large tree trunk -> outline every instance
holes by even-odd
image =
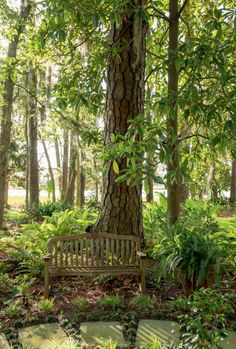
[[[167,192],[168,197],[167,201],[168,213],[168,224],[173,225],[178,220],[180,213],[180,166],[179,162],[178,135],[178,111],[177,107],[178,87],[178,72],[176,67],[176,63],[178,44],[179,21],[178,16],[178,0],[169,0],[170,23],[169,26],[169,49],[168,47],[169,55],[168,78],[168,87],[169,109],[167,117],[167,142],[170,154],[170,158],[167,163]]]
[[[230,196],[230,202],[235,203],[236,201],[236,160],[233,160],[232,163],[231,181]]]
[[[29,96],[28,122],[29,142],[29,192],[30,196],[29,199],[29,203],[30,207],[37,211],[39,204],[39,182],[38,159],[38,131],[37,108],[37,104],[36,99]],[[36,95],[37,87],[37,80],[36,73],[35,69],[31,68],[29,72],[28,80],[28,84],[29,88],[33,95]]]
[[[11,140],[12,118],[13,92],[14,83],[12,80],[12,70],[15,68],[13,63],[12,68],[7,69],[7,75],[5,80],[3,84],[3,93],[1,113],[0,147],[0,227],[3,227],[4,210],[5,194],[6,190],[5,189],[8,172],[8,167],[9,149]],[[30,6],[28,0],[21,0],[21,11],[20,16],[22,20],[19,25],[17,29],[16,33],[9,45],[7,57],[12,59],[16,58],[18,45],[21,33],[24,31],[24,25],[23,21],[27,19],[30,11]]]
[[[118,56],[111,52],[108,63],[107,88],[106,110],[105,119],[105,144],[109,146],[112,134],[120,134],[124,135],[128,129],[128,121],[143,113],[144,95],[144,77],[146,45],[147,24],[143,22],[142,16],[137,15],[144,5],[144,1],[140,0],[136,1],[132,0],[125,5],[124,13],[120,17],[121,23],[119,27],[114,23],[112,23],[111,30],[111,47],[117,47]],[[117,175],[113,168],[112,162],[107,163],[107,171],[104,177],[103,184],[103,191],[100,215],[94,227],[95,231],[106,233],[123,234],[128,234],[143,237],[141,185],[129,185],[125,182],[120,183],[116,183]],[[127,160],[123,159],[119,161],[119,167],[121,171],[127,167]]]
[[[61,200],[64,201],[66,193],[67,193],[68,181],[68,167],[69,149],[69,135],[67,130],[65,129],[64,128],[63,139],[63,151],[62,170],[62,187],[61,196]]]

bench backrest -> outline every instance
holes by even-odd
[[[52,253],[51,265],[59,267],[73,267],[80,266],[84,267],[105,266],[125,266],[138,265],[139,262],[136,253],[140,248],[141,243],[139,238],[129,235],[102,234],[92,233],[87,233],[74,236],[61,236],[52,238],[49,242],[49,253]]]

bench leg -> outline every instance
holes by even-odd
[[[141,293],[144,294],[146,293],[146,274],[144,270],[141,275]]]
[[[49,290],[51,282],[51,277],[49,276],[48,263],[45,263],[44,276],[44,296],[45,298],[49,298]]]
[[[147,260],[143,259],[141,261],[141,292],[142,294],[146,293],[146,261]]]

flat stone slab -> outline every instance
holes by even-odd
[[[221,342],[223,348],[226,349],[235,349],[236,347],[236,332],[230,332],[227,338]]]
[[[10,349],[10,347],[7,340],[5,335],[0,333],[0,348],[3,349]]]
[[[122,331],[122,327],[119,322],[113,321],[109,322],[98,321],[94,322],[82,322],[80,328],[80,332],[83,346],[84,345],[93,346],[98,344],[98,343],[95,338],[103,339],[107,339],[111,338],[111,340],[116,342],[117,346],[121,347],[125,346],[125,342]]]
[[[161,343],[170,343],[172,342],[177,343],[179,339],[179,337],[178,324],[174,322],[170,321],[156,320],[140,320],[139,323],[137,333],[136,342],[136,346],[137,348],[141,347],[145,347],[148,343],[154,339],[158,339]]]
[[[54,347],[58,348],[63,349],[63,347],[70,348],[76,348],[73,345],[73,341],[67,336],[61,327],[58,323],[51,323],[49,324],[41,325],[24,328],[19,330],[19,341],[23,349],[53,349]]]

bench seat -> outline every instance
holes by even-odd
[[[141,243],[140,239],[136,237],[128,235],[102,234],[87,233],[74,236],[61,236],[52,238],[49,242],[48,247],[48,255],[44,257],[45,264],[44,277],[44,293],[45,297],[49,297],[49,290],[52,284],[52,278],[58,276],[74,276],[112,274],[115,275],[132,275],[141,276],[141,289],[144,294],[146,286],[145,280],[146,266],[146,255],[140,251]]]

